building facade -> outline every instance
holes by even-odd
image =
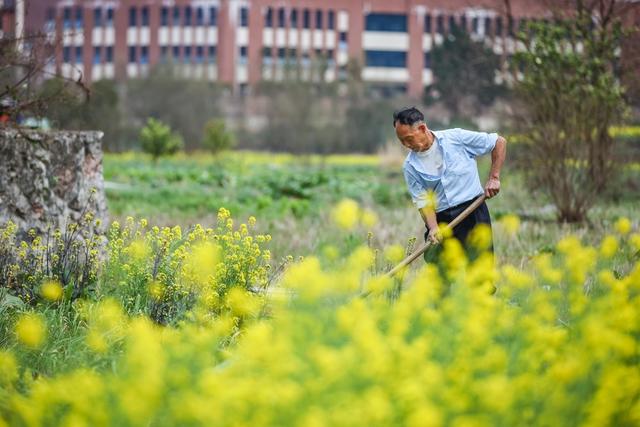
[[[58,40],[51,70],[73,78],[82,75],[88,82],[106,78],[124,79],[145,76],[156,64],[171,63],[187,76],[224,82],[236,88],[244,88],[263,80],[282,80],[293,74],[303,79],[344,80],[355,65],[363,80],[417,96],[433,81],[431,50],[441,43],[454,26],[465,29],[473,38],[487,40],[496,54],[507,56],[518,48],[513,32],[528,19],[544,18],[549,12],[536,2],[511,0],[513,21],[508,25],[502,0],[469,1],[459,0],[108,0],[34,0],[28,2],[26,21],[27,29],[43,29],[51,40]]]
[[[16,22],[15,21],[15,0],[0,0],[0,38],[7,37],[11,37],[15,35]]]

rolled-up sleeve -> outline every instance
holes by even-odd
[[[409,169],[406,164],[403,169],[405,179],[409,193],[416,208],[421,209],[427,205],[427,192],[425,188],[421,185],[417,178]]]
[[[478,132],[461,129],[456,129],[456,138],[470,156],[475,157],[485,155],[491,152],[495,146],[498,138],[498,133],[492,133]]]

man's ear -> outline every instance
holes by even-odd
[[[426,124],[422,123],[417,127],[421,130],[420,131],[426,134],[428,129],[427,128]]]

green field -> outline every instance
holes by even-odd
[[[410,201],[402,175],[402,157],[386,158],[379,156],[299,156],[242,152],[234,152],[218,157],[204,154],[161,160],[156,166],[141,154],[107,155],[104,164],[109,210],[114,219],[124,220],[128,216],[148,219],[152,224],[189,226],[198,223],[205,225],[215,224],[218,209],[223,206],[242,222],[252,215],[258,218],[258,231],[287,237],[274,241],[273,251],[278,257],[317,254],[325,245],[334,245],[349,251],[359,244],[367,243],[369,231],[373,232],[375,246],[381,248],[394,244],[406,245],[411,238],[421,239],[425,228],[419,215]],[[580,225],[557,224],[552,203],[540,192],[531,192],[525,187],[522,174],[510,167],[508,159],[501,177],[501,194],[488,202],[493,220],[498,222],[494,228],[497,259],[499,263],[522,264],[532,255],[546,248],[564,234],[575,233],[590,243],[598,242],[619,217],[633,218],[640,194],[621,192],[623,198],[601,198],[592,211],[589,223]],[[345,234],[331,228],[329,215],[331,208],[343,198],[350,198],[375,212],[380,220],[375,226]],[[520,216],[522,226],[517,239],[505,239],[498,219],[509,214]],[[489,159],[483,158],[479,164],[481,178],[487,176]],[[630,167],[627,179],[632,175],[636,186],[640,182],[637,172]]]

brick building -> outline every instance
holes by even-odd
[[[105,78],[121,79],[143,76],[157,63],[172,62],[188,76],[221,81],[241,88],[261,80],[279,80],[294,72],[303,79],[346,79],[350,58],[361,64],[361,75],[364,80],[418,96],[433,79],[431,49],[440,43],[453,26],[465,28],[475,39],[488,39],[497,55],[508,55],[517,48],[513,35],[516,28],[527,19],[546,17],[550,13],[536,1],[511,0],[513,24],[507,25],[503,0],[239,0],[27,0],[26,30],[44,29],[53,40],[61,40],[55,53],[55,71],[71,77],[81,72],[87,81]]]

